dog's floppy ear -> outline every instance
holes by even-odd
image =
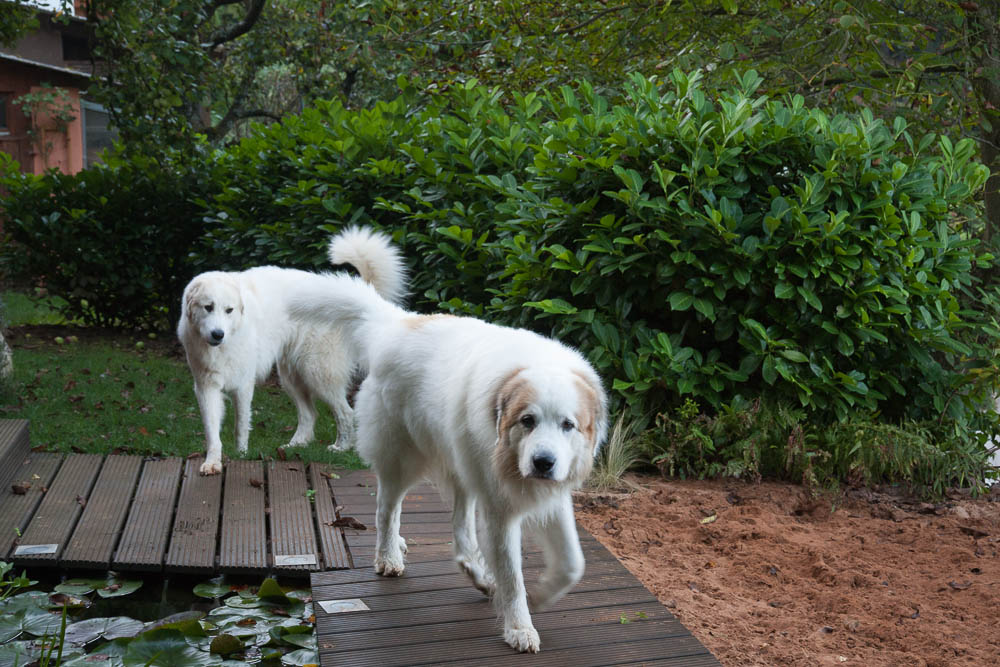
[[[501,476],[518,476],[517,454],[510,445],[509,431],[519,417],[520,411],[519,407],[526,401],[531,401],[530,388],[527,381],[521,374],[525,368],[515,368],[501,379],[493,396],[493,406],[497,436],[494,454],[494,465]]]
[[[573,371],[577,381],[581,403],[578,416],[582,429],[588,439],[588,443],[593,449],[595,456],[606,438],[608,427],[608,413],[607,398],[599,379],[591,369],[587,368],[587,372],[577,370]]]
[[[188,319],[193,319],[195,311],[197,307],[197,301],[203,290],[203,284],[198,276],[188,284],[183,294],[184,304],[184,310]]]

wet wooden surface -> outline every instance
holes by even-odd
[[[330,481],[342,517],[351,516],[366,529],[344,529],[355,568],[311,575],[321,662],[323,666],[346,665],[370,666],[415,665],[602,665],[641,664],[695,667],[720,665],[716,659],[677,621],[663,605],[594,538],[580,528],[581,543],[587,563],[585,576],[568,594],[549,609],[531,616],[543,643],[539,654],[517,654],[503,642],[494,606],[458,570],[452,560],[450,505],[428,485],[415,486],[405,499],[400,532],[408,544],[407,568],[402,577],[387,578],[376,575],[371,565],[374,554],[375,481],[372,473],[357,470]],[[527,582],[537,578],[543,566],[542,553],[529,542],[524,546],[524,571]],[[327,614],[321,604],[331,601],[351,607],[360,602],[364,608]]]
[[[107,570],[206,573],[220,572],[273,573],[289,576],[308,576],[308,572],[350,567],[350,557],[341,529],[335,525],[337,502],[328,481],[332,473],[322,464],[234,460],[226,463],[223,475],[204,477],[197,474],[202,458],[152,457],[77,454],[63,455],[29,452],[23,430],[0,422],[0,461],[7,461],[5,473],[10,482],[0,489],[0,559],[12,560],[19,566],[48,566],[74,570]]]

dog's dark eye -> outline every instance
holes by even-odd
[[[210,313],[213,312],[214,308],[214,305],[206,305],[205,308],[206,311]]]
[[[526,414],[521,417],[520,422],[522,426],[528,429],[534,429],[536,422],[534,416],[530,414]]]
[[[231,307],[229,307],[225,309],[226,314],[229,314],[233,312],[233,308]]]
[[[573,422],[568,419],[564,419],[561,423],[562,430],[567,432],[573,430],[575,426]]]

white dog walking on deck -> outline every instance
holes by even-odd
[[[184,290],[178,333],[194,378],[194,388],[204,425],[207,448],[206,459],[201,468],[202,475],[222,472],[220,430],[224,412],[224,392],[233,395],[237,449],[241,454],[247,451],[252,400],[255,384],[267,379],[276,363],[281,384],[297,405],[298,426],[288,446],[304,445],[313,439],[316,417],[315,398],[320,398],[334,409],[338,435],[334,449],[353,447],[355,436],[353,412],[346,398],[356,358],[347,344],[335,319],[308,325],[288,317],[288,297],[304,282],[318,274],[292,269],[264,266],[240,272],[206,272],[195,277]],[[398,251],[385,235],[353,227],[333,237],[327,251],[332,264],[350,264],[358,270],[363,284],[390,300],[400,300],[405,290],[405,271]]]
[[[494,598],[503,623],[505,642],[519,651],[538,652],[541,641],[531,622],[528,604],[541,609],[565,594],[583,576],[584,560],[573,517],[571,491],[585,481],[607,429],[607,403],[598,375],[579,353],[557,342],[524,330],[499,327],[471,318],[416,315],[391,304],[356,279],[341,277],[308,281],[291,299],[290,312],[312,323],[339,322],[355,339],[369,372],[357,396],[358,451],[373,468],[378,477],[376,572],[390,577],[403,573],[405,545],[399,534],[401,502],[408,489],[426,475],[454,494],[453,528],[456,561],[480,589]],[[535,588],[527,595],[521,567],[521,526],[533,531],[543,548],[546,566]],[[482,521],[483,552],[478,546],[475,515],[477,503]]]

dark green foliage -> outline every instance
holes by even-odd
[[[0,214],[5,218],[4,232],[9,238],[0,250],[5,271],[28,284],[43,284],[51,294],[64,298],[63,315],[87,324],[160,328],[176,320],[182,288],[192,274],[187,256],[204,228],[194,202],[202,186],[199,173],[192,167],[135,156],[130,161],[112,160],[70,176],[53,170],[39,176],[18,173],[8,156],[0,154],[0,182],[9,195],[0,200]]]
[[[419,108],[405,83],[401,98],[357,112],[329,102],[268,128],[213,158],[210,184],[183,199],[196,202],[208,227],[189,271],[263,264],[323,268],[328,235],[346,224],[370,224],[391,231],[411,262],[414,308],[476,314],[492,321],[539,330],[582,349],[603,374],[618,404],[660,435],[664,454],[678,436],[654,418],[689,398],[695,414],[721,414],[761,395],[821,428],[854,420],[889,428],[914,423],[931,426],[941,478],[958,479],[983,462],[975,431],[990,429],[994,417],[987,407],[998,336],[995,287],[978,284],[977,271],[993,266],[993,257],[977,248],[979,213],[972,200],[989,172],[973,162],[972,142],[911,136],[902,120],[888,127],[870,115],[830,117],[795,97],[782,101],[755,96],[760,80],[752,71],[718,95],[701,89],[700,77],[675,71],[667,82],[633,76],[620,98],[605,98],[585,83],[544,94],[505,94],[472,83],[453,88]],[[681,458],[688,472],[802,473],[761,454],[756,464],[745,459],[737,440],[715,442]],[[859,459],[872,477],[916,478],[905,465],[889,465],[891,448],[841,456],[820,436],[810,458],[824,473],[844,477]],[[701,447],[696,436],[677,451]]]

